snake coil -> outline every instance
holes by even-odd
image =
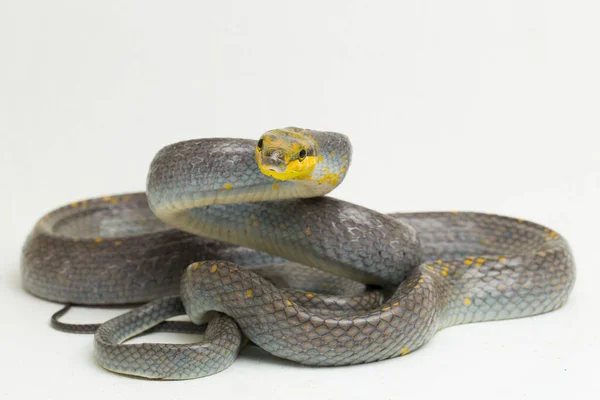
[[[186,141],[167,146],[156,155],[150,167],[146,193],[134,193],[75,202],[43,216],[25,242],[22,260],[22,280],[27,291],[50,301],[83,305],[148,303],[103,324],[95,331],[95,355],[100,364],[111,371],[155,379],[189,379],[213,374],[230,366],[244,342],[243,336],[274,355],[310,365],[343,365],[370,362],[405,355],[423,345],[439,330],[457,324],[529,316],[554,310],[565,303],[575,280],[575,265],[567,242],[556,232],[531,222],[490,214],[441,212],[386,215],[324,195],[343,181],[351,160],[351,146],[345,135],[292,128],[267,132],[258,142],[239,139],[207,139]],[[208,323],[201,342],[188,344],[121,344],[128,339],[183,313],[197,324]]]

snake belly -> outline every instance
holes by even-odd
[[[71,304],[123,304],[151,302],[102,325],[95,333],[95,355],[100,364],[111,371],[157,379],[187,379],[213,374],[230,366],[243,343],[242,333],[255,344],[277,356],[310,365],[344,365],[370,362],[405,355],[425,344],[438,330],[457,324],[522,317],[552,311],[565,303],[575,280],[575,266],[569,246],[559,234],[535,223],[496,215],[457,212],[385,214],[323,195],[342,182],[351,161],[351,146],[344,134],[287,128],[280,134],[308,135],[318,146],[318,159],[309,176],[282,181],[265,175],[257,167],[255,141],[236,139],[203,139],[177,143],[160,150],[150,166],[146,194],[129,194],[73,203],[43,216],[29,236],[23,249],[22,274],[25,289],[41,298]],[[194,323],[209,323],[202,341],[193,344],[125,344],[121,343],[175,315],[187,314]],[[375,286],[382,288],[386,297],[367,289]],[[308,285],[292,286],[302,280]]]

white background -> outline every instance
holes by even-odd
[[[1,322],[0,397],[54,399],[179,399],[190,398],[283,399],[516,398],[520,399],[589,398],[598,393],[599,315],[600,150],[598,146],[600,98],[599,6],[597,1],[472,0],[338,1],[96,1],[1,1],[0,6],[0,207],[2,211],[0,285]],[[437,334],[426,346],[406,357],[368,365],[339,368],[307,368],[275,358],[257,349],[244,352],[232,367],[217,376],[184,382],[155,382],[107,373],[93,361],[92,337],[53,332],[47,318],[60,306],[29,296],[20,286],[19,255],[26,234],[44,213],[71,201],[113,193],[143,190],[149,162],[160,147],[183,139],[219,136],[255,138],[268,129],[290,125],[343,132],[351,137],[356,155],[347,180],[333,195],[380,211],[467,210],[491,212],[526,218],[550,226],[570,241],[577,260],[577,283],[568,304],[561,310],[534,318],[454,327]],[[118,312],[76,310],[67,321],[102,320]],[[150,339],[183,341],[189,338],[166,335]]]

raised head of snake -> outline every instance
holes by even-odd
[[[319,161],[318,150],[318,145],[314,137],[305,131],[290,128],[288,129],[278,129],[269,131],[261,136],[257,143],[255,151],[255,158],[258,166],[261,172],[278,180],[299,179],[309,179],[313,170]]]
[[[302,187],[311,188],[314,195],[325,194],[337,186],[343,179],[350,163],[352,149],[349,140],[343,135],[330,132],[322,132],[292,127],[270,130],[262,135],[256,144],[255,151],[255,159],[259,169],[263,174],[280,181],[294,181]]]

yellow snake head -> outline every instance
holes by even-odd
[[[269,131],[262,135],[258,141],[255,150],[255,158],[258,166],[262,173],[278,180],[305,179],[309,178],[318,161],[318,148],[316,140],[306,131],[298,128],[284,128]]]

